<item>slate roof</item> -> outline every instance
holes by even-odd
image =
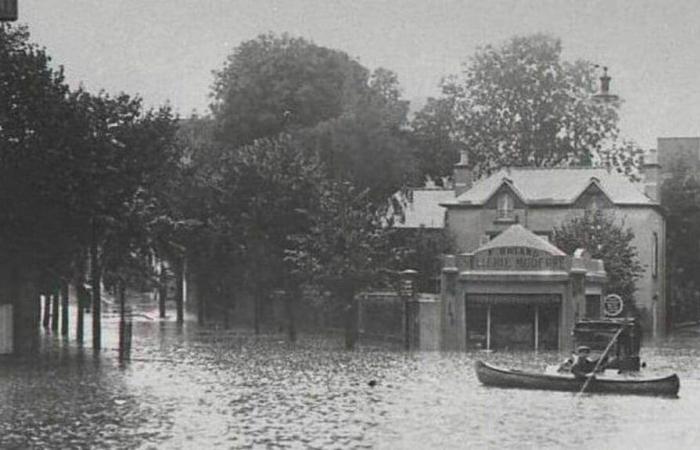
[[[533,233],[519,224],[515,224],[508,228],[484,245],[478,248],[475,253],[485,250],[506,247],[526,247],[538,249],[552,255],[566,256],[565,253],[545,239]]]
[[[398,192],[392,196],[392,203],[400,205],[398,209],[391,207],[391,214],[394,218],[394,226],[398,228],[444,228],[445,224],[445,209],[441,204],[455,199],[454,191],[450,189],[432,188],[428,188],[422,189],[412,189],[409,194]]]
[[[580,168],[512,168],[500,170],[488,177],[480,179],[467,191],[450,201],[446,201],[443,205],[455,205],[464,204],[483,205],[504,182],[509,183],[525,203],[534,205],[539,204],[567,205],[574,203],[579,196],[592,182],[596,183],[615,205],[656,205],[653,201],[642,192],[643,187],[642,183],[634,183],[622,174],[604,169]]]

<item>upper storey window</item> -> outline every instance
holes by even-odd
[[[514,207],[514,201],[512,196],[510,193],[504,192],[499,195],[497,199],[497,203],[498,219],[511,219],[515,216],[513,215]]]
[[[594,195],[591,196],[587,206],[588,206],[587,210],[593,211],[597,211],[603,209],[607,207],[607,203],[605,198],[601,195]]]

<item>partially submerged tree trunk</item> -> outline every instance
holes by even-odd
[[[60,294],[61,292],[61,335],[67,338],[69,329],[69,290],[68,283],[62,280]]]
[[[183,257],[176,256],[174,266],[175,267],[176,285],[175,299],[176,305],[176,322],[178,325],[182,325],[184,321],[184,264]]]
[[[119,281],[118,286],[119,312],[120,316],[119,327],[119,341],[118,346],[119,358],[121,362],[125,359],[126,351],[126,344],[125,337],[126,325],[125,302],[125,287],[123,281]]]
[[[197,317],[198,323],[199,325],[203,325],[205,321],[205,312],[206,310],[205,297],[201,291],[201,289],[197,298]]]
[[[254,331],[257,336],[260,332],[260,319],[261,289],[257,286],[253,295],[253,309],[254,309],[253,313]]]
[[[81,252],[81,256],[79,262],[79,266],[76,272],[74,280],[75,281],[77,301],[76,314],[76,339],[79,345],[83,345],[84,335],[84,317],[85,309],[88,304],[89,298],[88,300],[89,295],[85,286],[85,279],[87,267],[87,256],[86,252]]]
[[[48,292],[44,292],[43,297],[44,295],[43,314],[42,324],[44,328],[48,329],[50,325],[51,296]]]
[[[84,320],[85,306],[88,301],[88,295],[87,291],[84,286],[80,285],[77,289],[77,297],[76,320],[76,339],[79,344],[82,345],[84,340]]]
[[[53,333],[58,333],[59,329],[59,289],[54,289],[51,295],[52,302],[51,311],[51,328]]]
[[[288,334],[290,342],[295,343],[297,339],[296,316],[296,310],[300,293],[299,285],[293,285],[289,286],[286,292],[286,300],[285,304],[288,323]]]
[[[166,311],[167,289],[167,274],[164,262],[161,260],[160,264],[159,287],[158,291],[159,311],[159,317],[163,320],[166,316]]]
[[[91,240],[90,245],[91,278],[92,290],[92,320],[93,342],[93,351],[98,352],[101,350],[101,277],[98,254],[97,234],[95,218],[92,222]]]
[[[358,303],[355,294],[355,290],[350,286],[345,286],[339,294],[344,306],[345,318],[345,347],[348,351],[354,349],[359,338],[358,321]]]

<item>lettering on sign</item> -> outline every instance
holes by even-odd
[[[608,294],[604,299],[603,306],[606,317],[614,317],[619,316],[622,312],[624,308],[624,303],[622,299],[619,295],[615,294]]]
[[[0,0],[0,21],[16,21],[18,18],[18,5],[17,0]]]
[[[528,271],[551,270],[565,270],[564,258],[554,256],[537,249],[526,247],[505,247],[501,248],[489,249],[476,254],[474,260],[474,269],[483,270],[515,270]]]

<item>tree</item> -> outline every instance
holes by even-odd
[[[440,293],[440,278],[442,267],[442,255],[449,254],[454,247],[454,241],[444,229],[428,229],[423,227],[414,229],[396,229],[390,235],[390,247],[394,257],[389,267],[395,271],[399,271],[407,269],[417,270],[417,292],[425,292]]]
[[[445,147],[469,148],[471,161],[477,175],[488,174],[504,166],[531,166],[546,167],[571,165],[612,164],[617,160],[625,161],[636,156],[625,146],[611,146],[618,135],[617,103],[605,103],[592,101],[591,97],[596,90],[596,66],[586,61],[565,62],[561,60],[562,46],[560,40],[541,34],[515,37],[499,47],[487,46],[480,49],[466,64],[462,76],[449,78],[442,83],[444,102],[452,108],[452,144],[438,147],[441,153]],[[429,103],[415,124],[417,131],[426,130],[425,117],[437,119],[436,103]],[[432,134],[434,139],[445,140],[446,134],[442,127]]]
[[[362,189],[369,188],[372,200],[383,200],[392,192],[399,188],[413,172],[413,157],[405,128],[407,121],[408,101],[402,100],[397,75],[380,67],[372,73],[345,53],[318,46],[303,39],[270,34],[242,43],[229,57],[223,69],[217,73],[213,93],[212,109],[215,125],[215,136],[221,147],[236,148],[259,138],[273,138],[283,132],[292,133],[306,146],[315,150],[331,177],[342,177]]]
[[[149,268],[146,262],[148,254],[154,246],[153,231],[149,225],[162,211],[157,192],[177,167],[179,155],[174,144],[176,122],[169,108],[143,111],[141,99],[122,94],[112,97],[105,93],[96,95],[80,90],[73,95],[73,101],[83,117],[79,146],[82,158],[75,165],[74,178],[83,193],[74,206],[77,215],[85,218],[88,231],[83,238],[83,245],[90,249],[93,314],[93,348],[98,351],[101,345],[100,326],[101,280],[123,285],[126,280],[142,273],[145,278]]]
[[[217,126],[218,139],[232,147],[237,147],[262,137],[273,137],[288,128],[313,126],[322,121],[338,117],[361,91],[365,89],[368,75],[367,70],[345,53],[318,46],[301,38],[268,34],[240,44],[228,58],[222,69],[217,72],[212,95],[214,100],[211,107]]]
[[[442,178],[451,176],[454,164],[459,160],[458,156],[462,147],[455,137],[457,125],[453,117],[454,104],[450,97],[446,97],[438,99],[429,98],[425,106],[415,114],[411,122],[411,137],[419,172],[424,176],[434,180],[442,186]]]
[[[215,300],[210,305],[228,311],[242,290],[252,295],[254,302],[254,326],[257,332],[260,328],[262,302],[275,289],[293,290],[299,281],[290,275],[283,262],[285,249],[289,247],[290,236],[305,232],[308,225],[306,214],[318,197],[316,193],[323,173],[314,153],[306,150],[288,134],[273,138],[259,139],[250,144],[235,148],[223,148],[200,159],[198,153],[193,160],[195,170],[188,173],[188,183],[197,194],[184,202],[185,216],[197,221],[201,225],[190,229],[185,238],[192,270],[197,273],[205,294]]]
[[[661,195],[661,203],[666,210],[667,264],[667,278],[671,288],[672,304],[674,305],[673,316],[694,319],[698,318],[700,303],[700,285],[696,276],[700,271],[700,250],[697,237],[700,233],[700,183],[689,165],[678,159],[670,168],[671,176],[662,184]]]
[[[179,157],[173,150],[174,120],[169,110],[143,111],[140,100],[123,94],[113,97],[106,94],[93,95],[81,89],[73,93],[64,81],[62,69],[53,70],[46,52],[30,42],[26,27],[2,27],[0,33],[0,190],[4,206],[0,215],[0,245],[11,265],[22,267],[22,272],[41,272],[43,289],[64,284],[75,276],[82,290],[82,273],[85,269],[85,248],[90,248],[95,307],[95,349],[99,351],[99,281],[103,274],[121,276],[125,268],[134,262],[134,256],[149,245],[151,238],[148,223],[158,208],[157,190],[161,182],[171,176],[173,164]]]
[[[297,236],[295,245],[287,250],[287,261],[299,272],[311,275],[311,279],[328,289],[339,303],[344,313],[345,331],[345,344],[347,349],[353,349],[358,339],[357,319],[358,309],[356,295],[377,280],[380,268],[385,268],[389,253],[388,229],[382,226],[382,214],[371,206],[367,200],[366,191],[359,190],[347,181],[327,180],[320,191],[319,208],[311,213],[312,222],[309,232]]]
[[[0,194],[3,204],[0,214],[0,247],[8,260],[17,258],[26,273],[38,266],[56,278],[58,272],[64,276],[80,233],[80,218],[73,214],[72,207],[80,193],[75,180],[71,178],[76,156],[75,143],[76,127],[79,118],[69,99],[69,90],[64,80],[62,69],[54,70],[50,67],[50,58],[44,50],[29,42],[29,33],[25,27],[2,26],[0,30]]]
[[[225,189],[238,204],[240,211],[238,223],[242,231],[241,242],[244,276],[252,286],[256,309],[256,331],[261,301],[276,288],[292,290],[302,281],[297,277],[293,277],[284,263],[285,250],[292,246],[292,237],[306,232],[309,226],[308,211],[313,208],[317,198],[316,192],[321,181],[321,170],[317,159],[313,153],[309,154],[289,136],[282,136],[277,139],[261,139],[234,152],[230,165],[229,179],[235,184]]]
[[[634,234],[630,228],[626,228],[624,222],[618,222],[614,216],[600,210],[585,213],[582,217],[576,217],[558,227],[554,227],[554,244],[567,254],[573,254],[576,249],[583,248],[594,258],[602,260],[608,277],[608,281],[605,290],[609,293],[615,293],[634,304],[635,281],[640,277],[644,270],[638,258],[637,250],[631,243],[634,238]]]

